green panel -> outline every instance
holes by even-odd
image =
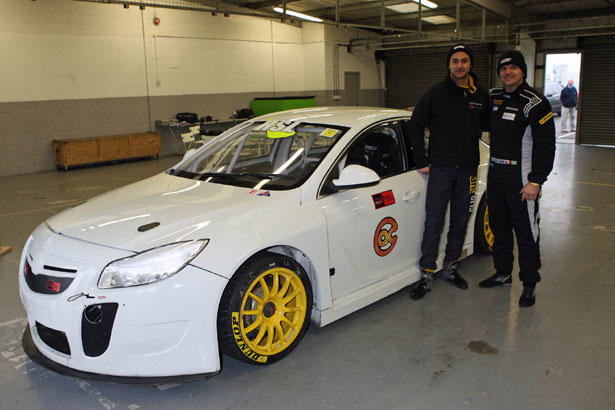
[[[251,103],[251,108],[255,116],[259,116],[268,113],[293,109],[309,107],[315,107],[316,105],[315,96],[309,96],[303,97],[291,97],[269,98],[254,98]]]

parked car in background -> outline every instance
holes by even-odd
[[[560,98],[561,91],[563,90],[563,86],[557,82],[548,82],[545,86],[544,94],[547,99],[551,105],[553,114],[561,115],[561,110],[562,104]]]
[[[197,379],[213,375],[221,371],[221,353],[252,364],[272,364],[297,347],[310,322],[322,327],[418,281],[427,176],[417,172],[403,129],[412,114],[403,110],[351,107],[317,107],[269,114],[239,124],[196,150],[189,150],[177,165],[158,175],[108,193],[52,217],[34,230],[24,247],[19,277],[21,299],[30,321],[24,335],[24,349],[34,359],[57,371],[77,376],[127,382],[136,379],[149,383]],[[478,250],[489,251],[493,239],[488,222],[485,189],[489,147],[481,141],[476,196],[464,244],[462,258]],[[444,242],[438,259],[441,265],[444,253]]]

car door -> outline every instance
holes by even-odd
[[[410,157],[405,155],[406,150],[399,121],[389,121],[377,125],[365,131],[353,141],[331,170],[321,189],[320,206],[326,218],[328,231],[332,297],[336,299],[397,274],[407,271],[418,263],[422,233],[425,192],[425,178],[415,170],[411,169]],[[377,172],[381,179],[377,185],[332,192],[326,188],[339,174],[343,168],[351,164],[363,165]]]

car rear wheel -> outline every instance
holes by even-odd
[[[485,193],[480,202],[475,220],[474,239],[474,246],[476,252],[491,254],[493,250],[494,236],[489,224],[489,220],[487,200],[487,196]]]
[[[223,294],[218,316],[218,325],[220,345],[222,352],[236,359],[253,364],[269,364],[281,359],[296,347],[307,330],[311,313],[312,297],[310,282],[303,268],[292,259],[278,254],[268,252],[251,259],[242,265],[230,281]]]

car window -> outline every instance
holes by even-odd
[[[228,134],[221,135],[172,172],[175,176],[237,186],[281,190],[294,188],[302,184],[312,173],[331,148],[347,129],[346,127],[304,123],[291,121],[287,122],[271,120],[266,122],[255,122]]]
[[[329,173],[321,190],[321,194],[329,194],[335,192],[327,187],[333,180],[338,178],[341,172],[346,166],[354,164],[361,165],[371,169],[377,173],[381,179],[401,173],[407,169],[403,153],[404,149],[402,142],[401,128],[398,121],[394,121],[380,124],[367,130],[358,136],[348,147],[344,153],[335,164]]]

